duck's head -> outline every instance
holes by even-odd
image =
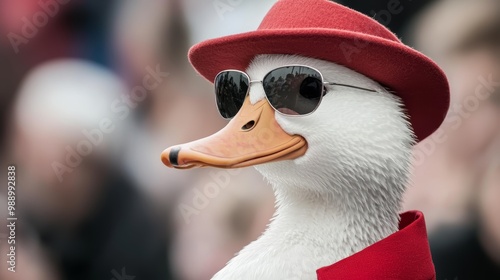
[[[439,127],[448,109],[449,91],[447,80],[440,68],[428,58],[404,44],[389,30],[372,19],[337,3],[323,0],[281,0],[276,3],[267,14],[257,30],[208,40],[195,45],[189,52],[189,59],[195,69],[205,78],[212,81],[220,71],[234,69],[245,71],[250,78],[250,88],[241,108],[225,128],[212,136],[193,142],[168,148],[162,154],[162,160],[168,167],[183,168],[206,166],[234,168],[254,165],[272,184],[322,193],[333,189],[350,188],[355,184],[375,188],[401,189],[406,180],[412,143],[427,137]],[[259,83],[268,72],[279,67],[298,64],[313,67],[321,72],[324,82],[346,84],[354,87],[344,87],[326,84],[326,92],[319,106],[309,115],[289,116],[275,112],[266,99],[263,83]]]
[[[326,84],[325,94],[319,106],[313,113],[303,116],[289,116],[276,112],[266,99],[264,89],[261,83],[252,83],[242,107],[225,128],[213,135],[200,140],[168,148],[162,154],[162,160],[167,166],[177,168],[187,168],[209,166],[224,168],[236,168],[254,165],[275,186],[283,186],[305,190],[320,194],[335,192],[346,193],[338,188],[352,187],[357,183],[375,188],[383,185],[389,189],[405,181],[410,159],[411,148],[414,142],[413,132],[405,114],[400,98],[386,90],[383,86],[361,74],[334,63],[300,56],[280,55],[260,55],[255,57],[245,71],[252,80],[262,80],[269,71],[287,65],[304,65],[312,67],[320,71],[327,82],[345,84],[372,90],[372,91]]]

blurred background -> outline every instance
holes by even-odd
[[[7,165],[16,165],[17,273],[7,272],[7,229],[0,226],[0,279],[45,280],[179,279],[194,280],[208,279],[245,245],[261,234],[274,210],[274,199],[271,189],[252,168],[233,171],[208,169],[183,172],[165,168],[158,157],[164,148],[210,135],[225,125],[214,105],[213,87],[192,70],[186,55],[190,46],[205,39],[256,29],[267,11],[276,1],[181,0],[122,1],[74,0],[0,0],[0,149],[1,181],[6,183]],[[482,275],[500,276],[500,2],[496,0],[385,0],[377,1],[345,0],[340,2],[374,18],[391,29],[404,42],[434,59],[448,75],[452,91],[452,103],[446,120],[435,134],[415,147],[415,165],[403,208],[423,210],[426,218],[438,279],[484,279]],[[7,189],[0,189],[0,219],[6,221]]]

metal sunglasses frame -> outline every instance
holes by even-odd
[[[326,82],[321,72],[317,69],[313,67],[305,65],[296,64],[287,65],[281,66],[271,70],[265,74],[262,80],[251,80],[248,74],[240,70],[233,69],[229,69],[221,71],[217,74],[214,80],[214,87],[217,80],[220,75],[227,72],[235,72],[243,74],[247,78],[248,82],[248,88],[244,98],[246,98],[249,93],[252,84],[259,83],[263,85],[263,81],[271,72],[284,68],[293,67],[302,67],[307,68],[316,72],[319,74],[323,87],[321,95],[317,105],[312,111],[306,114],[299,114],[295,115],[287,114],[281,112],[274,107],[270,101],[266,92],[265,96],[268,103],[278,114],[289,117],[298,117],[307,116],[313,114],[319,107],[322,101],[324,95],[326,95],[326,85],[331,85],[345,87],[372,92],[377,92],[377,90],[366,88],[346,84],[331,82]],[[218,111],[224,119],[231,119],[234,117],[226,118],[221,114],[219,109]],[[217,101],[217,93],[216,96],[216,105],[218,108]]]

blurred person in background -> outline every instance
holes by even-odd
[[[1,79],[0,94],[0,155],[3,154],[3,149],[9,121],[8,117],[10,113],[16,90],[22,75],[21,70],[15,59],[9,54],[9,50],[4,41],[0,38],[0,75]]]
[[[225,122],[220,116],[214,103],[213,85],[205,81],[194,72],[187,59],[187,53],[190,46],[191,34],[186,22],[185,15],[192,17],[197,14],[213,13],[212,22],[202,25],[225,24],[218,18],[211,2],[207,9],[201,8],[208,3],[204,1],[192,1],[188,2],[161,0],[148,2],[122,1],[118,8],[113,26],[116,66],[132,88],[142,82],[147,68],[159,69],[169,75],[161,82],[134,108],[138,114],[134,124],[136,133],[128,140],[126,164],[128,171],[164,211],[173,214],[175,221],[175,241],[172,250],[176,272],[181,279],[192,280],[208,279],[225,265],[227,261],[247,243],[260,235],[273,212],[274,198],[270,188],[252,168],[243,170],[237,174],[219,174],[217,169],[198,169],[181,172],[166,168],[160,160],[160,154],[166,146],[196,139],[213,133],[223,127]],[[204,195],[207,186],[217,184],[218,192],[211,198]],[[240,13],[249,13],[242,8]],[[185,10],[183,4],[190,8]]]
[[[59,279],[110,279],[128,276],[143,279],[171,279],[166,249],[165,225],[163,220],[154,215],[150,204],[136,188],[119,164],[124,150],[123,140],[127,138],[129,120],[122,117],[111,105],[120,101],[127,90],[121,79],[108,70],[85,60],[65,59],[45,63],[34,68],[23,81],[13,111],[12,131],[9,135],[9,157],[16,166],[16,174],[19,187],[17,194],[17,210],[24,227],[19,231],[26,239],[18,243],[38,242],[49,267],[53,267]]]
[[[101,1],[97,0],[40,0],[36,1],[0,1],[0,33],[5,40],[4,44],[9,50],[9,54],[17,55],[17,60],[22,66],[30,68],[39,63],[52,59],[63,57],[75,57],[87,59],[103,64],[108,64],[111,51],[108,44],[109,30],[109,18],[114,9],[116,0]]]
[[[468,224],[442,227],[430,236],[430,244],[437,274],[438,280],[451,279],[500,279],[500,220],[499,216],[500,210],[500,148],[500,137],[496,139],[497,150],[492,152],[492,158],[476,188],[476,192],[473,197],[474,203],[473,213],[476,218]]]
[[[500,238],[499,229],[500,181],[498,164],[500,157],[500,2],[496,0],[440,0],[429,7],[415,19],[408,32],[412,44],[435,60],[447,74],[451,88],[451,105],[447,118],[442,126],[435,134],[418,145],[415,151],[417,164],[414,171],[413,179],[414,185],[407,194],[405,208],[421,208],[426,214],[430,236],[431,248],[437,272],[438,279],[500,279]]]
[[[191,32],[191,43],[195,44],[205,40],[231,34],[235,34],[244,31],[251,31],[257,29],[268,10],[279,0],[242,1],[244,0],[217,0],[213,1],[193,0],[182,0],[183,8],[187,11],[186,15]]]
[[[161,81],[154,83],[145,98],[134,107],[135,117],[135,132],[128,142],[126,161],[127,168],[137,182],[144,187],[159,206],[169,206],[171,201],[189,186],[202,171],[198,170],[191,172],[173,172],[164,167],[159,157],[164,148],[164,141],[170,142],[197,137],[203,133],[212,132],[223,125],[213,106],[205,106],[214,102],[213,95],[192,70],[187,60],[187,53],[189,46],[189,34],[184,21],[183,12],[178,1],[163,0],[144,3],[126,0],[119,5],[114,22],[113,44],[116,50],[115,63],[119,73],[125,78],[130,88],[142,84],[144,78],[148,73],[147,69],[158,69],[162,76]]]
[[[0,79],[2,86],[0,90],[0,153],[3,154],[2,149],[5,138],[6,127],[10,121],[9,117],[14,97],[22,78],[32,68],[38,64],[51,59],[66,57],[77,57],[91,60],[107,65],[110,51],[107,42],[109,30],[108,25],[110,13],[113,9],[115,0],[106,1],[92,0],[83,1],[75,0],[41,0],[39,1],[0,1]]]

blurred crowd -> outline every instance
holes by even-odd
[[[190,66],[186,54],[191,45],[205,39],[256,29],[267,10],[277,1],[173,0],[138,1],[59,0],[14,1],[0,0],[0,160],[2,184],[7,181],[7,166],[16,165],[16,273],[7,271],[7,229],[0,225],[0,280],[174,279],[207,280],[244,246],[261,234],[274,211],[274,197],[270,187],[252,167],[231,172],[212,169],[181,171],[164,168],[159,155],[166,147],[204,137],[222,128],[226,122],[219,116],[214,101],[213,85],[203,80]],[[340,2],[375,18],[395,32],[404,42],[431,57],[447,74],[451,88],[451,105],[446,120],[436,134],[415,146],[415,165],[403,208],[422,210],[426,217],[433,255],[439,279],[487,279],[480,275],[500,275],[500,85],[500,2],[496,0],[387,0],[367,1],[345,0]],[[0,187],[0,221],[7,218],[7,189]],[[206,186],[214,183],[220,188],[216,196],[205,193]]]

